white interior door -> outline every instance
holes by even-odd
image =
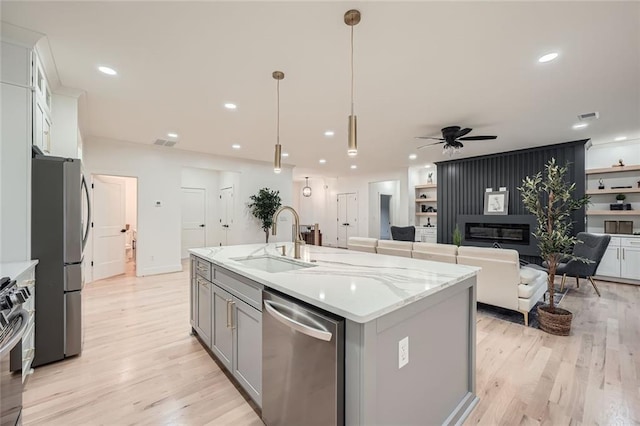
[[[355,193],[347,193],[343,194],[338,194],[337,199],[338,210],[337,231],[337,246],[343,248],[347,248],[347,244],[349,236],[355,236],[357,231],[357,198]]]
[[[181,245],[181,254],[183,259],[189,257],[188,250],[192,248],[200,248],[206,246],[206,217],[205,190],[201,188],[182,188],[182,193],[181,208],[182,212]]]
[[[93,235],[94,255],[93,279],[98,280],[125,273],[125,228],[126,186],[124,178],[95,175],[93,185],[93,227],[94,231]]]
[[[228,187],[220,189],[220,223],[222,230],[222,234],[221,245],[229,245],[229,234],[231,230],[233,223],[233,187]]]

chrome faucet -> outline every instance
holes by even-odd
[[[305,243],[301,236],[299,229],[299,222],[300,222],[298,213],[290,206],[281,206],[276,212],[273,217],[272,222],[273,222],[272,229],[272,235],[277,235],[277,220],[279,215],[282,211],[287,210],[291,212],[294,218],[294,228],[295,230],[292,236],[292,239],[294,243],[294,259],[300,259],[300,246],[305,244]]]

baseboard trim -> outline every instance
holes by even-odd
[[[137,276],[145,276],[163,274],[167,273],[180,272],[183,270],[181,264],[175,264],[173,265],[168,265],[156,267],[148,268],[139,268],[138,271]]]
[[[629,284],[636,285],[640,285],[640,280],[636,280],[617,277],[613,277],[599,276],[597,275],[592,277],[596,280],[616,283]]]

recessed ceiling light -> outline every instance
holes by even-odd
[[[240,149],[241,147],[241,145],[237,144],[233,144],[232,147],[234,149]]]
[[[571,127],[574,129],[582,129],[587,127],[588,125],[588,123],[577,123],[579,124],[575,124]]]
[[[625,136],[619,136],[621,137],[617,137],[613,140],[618,141],[623,141],[627,139],[627,137]]]
[[[319,162],[320,164],[324,164],[326,163],[326,159],[320,159]]]
[[[543,63],[550,62],[558,57],[558,53],[557,52],[553,52],[544,55],[537,60],[541,63]]]
[[[425,165],[425,168],[431,168],[431,166],[432,165],[429,164]]]
[[[226,103],[225,102],[224,107],[228,109],[233,110],[237,109],[237,105],[232,103]]]
[[[287,157],[290,155],[286,152],[282,152],[282,157]]]
[[[177,138],[178,136],[178,134],[177,133],[169,132],[171,133],[167,133],[167,136],[170,138]]]
[[[410,154],[409,157],[410,160],[415,160],[417,157],[417,155],[415,154]]]
[[[328,137],[331,137],[335,135],[334,131],[330,130],[328,130],[324,132],[324,135]]]
[[[98,70],[105,74],[110,75],[112,76],[117,75],[117,71],[112,68],[105,66],[100,66],[99,65]]]
[[[351,165],[350,168],[353,169],[357,169],[357,165]]]

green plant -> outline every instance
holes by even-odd
[[[453,244],[459,247],[461,245],[462,241],[462,235],[460,230],[459,229],[457,223],[453,232],[452,237]]]
[[[556,164],[554,157],[545,166],[545,170],[523,180],[522,187],[517,188],[521,193],[523,202],[527,210],[536,216],[537,228],[533,235],[537,239],[541,257],[548,263],[549,310],[555,313],[554,298],[554,284],[556,269],[561,260],[575,260],[587,263],[592,261],[571,254],[572,247],[578,242],[577,238],[571,235],[572,224],[571,213],[584,207],[589,203],[589,196],[586,195],[577,199],[573,198],[575,183],[570,184],[564,179],[568,169],[568,164],[562,167]]]
[[[626,195],[622,194],[617,194],[616,196],[616,200],[623,201],[626,199]]]
[[[265,233],[265,242],[268,243],[270,229],[273,224],[273,216],[281,205],[281,199],[279,195],[279,191],[273,191],[268,188],[264,188],[259,190],[258,194],[250,196],[251,203],[248,206],[253,216],[257,218],[261,223],[261,227]]]

